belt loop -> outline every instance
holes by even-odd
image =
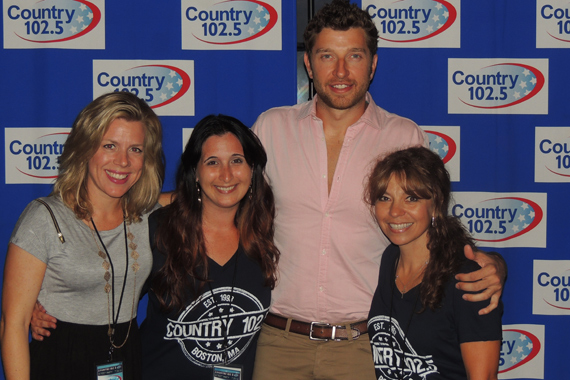
[[[351,325],[350,323],[346,323],[345,326],[345,328],[347,332],[347,337],[349,341],[349,344],[352,344],[355,339],[354,335],[354,331],[352,330]]]
[[[288,318],[287,321],[285,329],[285,335],[283,336],[288,337],[290,331],[290,327],[292,322],[292,318]]]

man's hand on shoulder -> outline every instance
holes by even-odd
[[[470,273],[459,274],[454,277],[459,281],[456,286],[457,288],[467,292],[480,292],[476,294],[466,294],[462,297],[467,301],[474,302],[490,299],[490,305],[479,311],[480,315],[488,314],[498,306],[507,274],[507,267],[503,257],[496,253],[488,253],[481,251],[473,251],[472,246],[466,245],[464,248],[464,253],[467,258],[478,263],[481,269]]]

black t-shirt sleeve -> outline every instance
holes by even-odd
[[[502,328],[501,319],[503,311],[503,305],[500,300],[498,307],[490,313],[485,315],[479,315],[478,311],[489,305],[489,300],[474,302],[465,301],[462,296],[467,293],[455,288],[457,281],[453,280],[449,282],[448,294],[452,294],[453,311],[456,319],[458,339],[460,343],[483,341],[502,340]],[[475,262],[467,261],[460,270],[460,273],[469,273],[481,268]]]

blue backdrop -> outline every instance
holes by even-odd
[[[457,144],[456,157],[447,157],[460,179],[454,182],[455,199],[467,209],[496,198],[519,198],[536,203],[535,229],[516,236],[511,233],[504,242],[479,237],[483,248],[499,251],[509,263],[509,280],[505,288],[503,325],[511,326],[504,334],[506,342],[523,336],[534,344],[518,359],[505,343],[502,352],[501,378],[566,379],[565,362],[569,356],[570,330],[568,324],[570,283],[566,217],[567,211],[569,148],[564,149],[570,112],[566,93],[570,80],[568,69],[570,54],[568,5],[561,1],[499,0],[461,1],[404,0],[400,5],[378,0],[375,9],[407,5],[435,11],[434,4],[457,10],[457,20],[440,37],[451,30],[460,45],[448,47],[429,36],[415,45],[407,41],[380,43],[378,67],[370,92],[379,106],[411,119],[430,132],[450,125],[456,132],[446,135],[448,146]],[[129,68],[169,63],[190,75],[190,88],[183,98],[193,104],[194,114],[185,113],[185,104],[172,111],[165,106],[155,108],[163,124],[167,169],[164,190],[172,190],[175,169],[183,146],[183,131],[208,114],[222,113],[234,116],[251,126],[260,113],[272,107],[295,104],[297,100],[297,63],[296,6],[294,1],[233,1],[222,3],[211,1],[102,1],[45,0],[47,4],[78,12],[81,4],[101,10],[101,21],[84,35],[71,34],[68,41],[57,41],[59,30],[53,18],[43,24],[23,11],[37,6],[34,1],[4,1],[2,24],[4,44],[0,52],[0,128],[4,129],[4,164],[0,168],[0,192],[3,196],[0,223],[0,241],[7,245],[13,227],[21,211],[32,199],[49,194],[51,188],[31,157],[21,161],[10,147],[20,130],[22,146],[41,139],[35,129],[69,128],[78,112],[95,97],[97,75],[104,70],[110,72],[125,62]],[[514,62],[532,66],[546,77],[540,94],[516,107],[512,106],[482,108],[476,91],[470,99],[458,93],[461,86],[448,79],[455,71],[486,72],[491,65],[510,65]],[[266,34],[255,30],[249,42],[235,36],[216,40],[219,30],[207,29],[211,20],[190,25],[193,14],[188,8],[215,10],[230,6],[271,8]],[[541,21],[552,23],[559,47],[550,47],[540,41]],[[558,156],[545,157],[555,152],[537,148],[544,139],[561,146]],[[461,98],[467,110],[450,105],[450,98]],[[471,227],[477,234],[477,220],[471,219]],[[241,20],[240,29],[246,33],[245,20]],[[407,21],[402,13],[394,22]],[[47,24],[47,37],[39,36]],[[390,40],[389,29],[382,36]],[[555,172],[551,179],[540,179]]]

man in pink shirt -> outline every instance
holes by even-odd
[[[272,294],[272,305],[259,339],[254,376],[254,380],[283,379],[374,379],[375,375],[366,323],[372,297],[377,285],[381,255],[389,243],[378,227],[363,199],[363,185],[377,156],[414,145],[428,146],[426,135],[414,122],[390,113],[377,106],[367,91],[377,65],[376,51],[378,32],[368,14],[345,0],[335,0],[320,11],[308,25],[304,35],[306,50],[304,60],[309,76],[313,80],[317,95],[313,100],[296,106],[275,108],[262,114],[253,127],[268,152],[267,175],[275,195],[277,213],[275,223],[275,241],[281,252],[278,284]],[[492,299],[491,304],[482,314],[495,308],[502,289],[502,280],[495,272],[505,269],[496,258],[477,251],[477,260],[483,269],[461,279],[467,281],[483,279],[476,284],[464,284],[464,290],[486,290],[472,299]]]

